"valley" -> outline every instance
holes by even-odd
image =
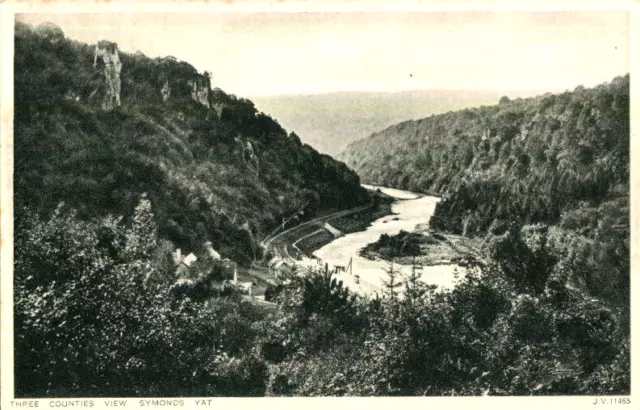
[[[251,97],[257,108],[277,118],[281,125],[288,129],[292,129],[308,143],[320,152],[335,156],[345,150],[349,144],[389,126],[410,119],[418,119],[434,114],[491,104],[499,99],[502,94],[492,91],[415,90],[394,93],[386,92],[353,92],[318,94],[288,95],[259,95]],[[530,95],[535,92],[513,90],[509,94],[515,96],[523,96]]]
[[[350,110],[338,104],[317,118],[299,103],[279,102],[302,123],[324,120],[323,130],[287,130],[252,101],[217,88],[214,76],[172,56],[153,58],[120,50],[118,44],[104,39],[92,45],[71,39],[54,23],[31,26],[18,20],[15,25],[14,212],[14,255],[13,278],[15,397],[74,397],[451,396],[630,395],[630,367],[629,74],[590,88],[532,97],[467,100],[445,92],[428,94],[437,109],[423,106],[417,92],[384,97],[368,94],[372,105],[351,118],[351,127],[330,110]],[[310,107],[327,105],[317,96],[308,100]],[[405,107],[387,108],[388,98]],[[371,127],[371,136],[355,136]]]

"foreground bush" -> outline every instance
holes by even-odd
[[[171,291],[174,278],[166,274],[165,260],[156,256],[157,238],[149,201],[144,198],[136,209],[132,224],[128,227],[112,217],[94,221],[82,221],[60,206],[49,219],[40,218],[25,210],[16,211],[14,295],[15,321],[15,375],[16,397],[141,396],[174,396],[187,395],[210,396],[263,395],[267,381],[266,368],[262,361],[249,353],[253,334],[251,324],[260,318],[243,308],[239,300],[214,298],[198,303],[188,298],[175,296]]]
[[[440,292],[412,277],[405,280],[403,293],[399,295],[397,278],[388,281],[384,297],[372,300],[355,299],[353,310],[364,315],[359,327],[351,327],[349,332],[335,332],[337,322],[347,316],[343,311],[336,315],[324,310],[305,322],[304,332],[294,325],[284,323],[285,334],[323,335],[322,348],[308,349],[304,340],[296,339],[301,346],[290,350],[275,364],[269,392],[275,395],[525,395],[630,394],[628,333],[620,316],[598,300],[574,290],[562,279],[571,275],[561,275],[562,265],[553,266],[553,258],[530,238],[509,237],[498,244],[498,260],[481,268],[471,268],[462,283],[450,292]],[[301,298],[288,300],[287,310],[301,314],[310,305]],[[512,248],[524,252],[519,259],[505,258]],[[303,296],[306,288],[301,284],[298,288]],[[327,296],[336,293],[326,288]]]
[[[547,229],[528,227],[521,235],[507,232],[495,241],[493,262],[469,270],[462,283],[450,292],[440,292],[413,276],[402,278],[392,271],[383,297],[372,299],[356,297],[330,275],[311,272],[303,277],[294,277],[271,293],[280,308],[273,318],[233,292],[194,299],[176,290],[174,282],[158,244],[149,201],[142,199],[129,226],[114,218],[86,222],[60,207],[47,220],[20,209],[16,214],[15,277],[15,327],[16,397],[91,396],[407,395],[478,395],[629,394],[629,333],[620,314],[603,303],[570,287],[571,266],[558,261],[546,246]]]

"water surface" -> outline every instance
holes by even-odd
[[[369,189],[379,189],[384,193],[399,199],[392,206],[393,215],[389,215],[376,220],[364,231],[347,234],[316,250],[313,254],[320,260],[305,259],[302,263],[311,265],[328,263],[330,267],[337,266],[347,266],[352,259],[353,277],[347,272],[337,275],[349,288],[362,294],[369,294],[381,291],[383,282],[387,277],[385,270],[390,268],[390,263],[382,260],[370,260],[359,256],[359,251],[369,244],[377,241],[382,234],[395,235],[402,230],[410,232],[414,230],[417,225],[428,222],[432,215],[439,198],[432,196],[427,196],[408,191],[367,185],[362,185]],[[444,290],[452,288],[457,280],[454,272],[458,266],[454,264],[439,265],[423,267],[421,279],[427,283],[435,285]],[[398,270],[403,278],[411,272],[411,266],[394,264],[394,270]],[[359,285],[355,279],[355,275],[359,275]]]

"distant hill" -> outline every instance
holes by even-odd
[[[347,208],[366,201],[366,191],[360,187],[357,175],[342,164],[304,144],[293,134],[289,134],[272,118],[258,111],[252,102],[211,87],[209,76],[172,57],[151,59],[140,53],[131,54],[120,52],[117,45],[106,40],[92,46],[67,39],[60,28],[49,23],[33,28],[18,21],[15,33],[15,200],[18,219],[23,206],[46,214],[62,202],[78,211],[80,216],[93,217],[108,214],[130,216],[141,195],[146,192],[153,205],[161,235],[185,249],[196,249],[209,239],[223,255],[246,261],[256,256],[258,240],[282,221],[302,210],[307,218],[320,208]]]
[[[459,109],[496,103],[505,92],[483,91],[459,91],[432,90],[428,91],[411,91],[391,93],[377,92],[350,92],[303,95],[255,96],[250,97],[258,109],[275,117],[282,126],[298,134],[303,142],[308,143],[319,151],[332,155],[339,153],[351,142],[366,137],[374,132],[399,122]],[[511,98],[536,94],[531,91],[515,91],[506,93]]]

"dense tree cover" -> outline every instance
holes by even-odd
[[[242,299],[234,288],[224,296],[202,299],[186,297],[175,283],[173,269],[167,270],[166,253],[160,243],[149,200],[143,198],[136,207],[131,225],[127,226],[119,218],[107,217],[87,221],[79,219],[73,211],[58,207],[50,218],[43,219],[28,211],[16,212],[14,289],[15,329],[15,385],[17,397],[166,396],[194,395],[203,396],[251,396],[265,394],[267,367],[263,360],[251,353],[251,342],[256,332],[250,327],[265,318],[265,313]]]
[[[461,284],[450,292],[440,292],[418,280],[417,273],[406,276],[396,273],[389,276],[382,298],[350,300],[339,281],[327,286],[309,286],[301,279],[294,281],[275,299],[282,302],[284,318],[278,321],[271,342],[281,347],[277,359],[269,359],[273,381],[268,390],[270,394],[281,395],[517,395],[628,394],[630,377],[628,336],[619,316],[602,302],[574,290],[569,286],[552,248],[540,247],[536,241],[548,234],[539,230],[528,230],[521,236],[514,233],[492,246],[494,259],[491,264],[470,269]],[[330,309],[317,308],[311,301],[322,300],[321,292],[334,301],[320,306],[334,306]],[[523,251],[518,261],[514,262],[509,248],[517,248]],[[329,283],[319,274],[307,281]],[[542,280],[538,274],[541,270],[547,272]]]
[[[235,289],[202,298],[184,292],[166,268],[166,247],[161,246],[148,198],[141,197],[130,225],[113,216],[81,221],[73,212],[59,206],[48,220],[29,212],[19,212],[16,222],[15,257],[15,331],[16,397],[138,396],[373,395],[430,395],[629,394],[629,343],[618,315],[599,301],[571,289],[562,273],[565,266],[540,261],[557,261],[550,248],[538,246],[546,231],[530,230],[523,236],[515,232],[493,246],[494,264],[469,271],[462,283],[450,292],[438,292],[411,274],[408,278],[392,271],[382,296],[372,299],[355,296],[327,272],[311,272],[305,277],[295,277],[267,293],[278,305],[268,307],[242,298]],[[512,261],[511,247],[523,250],[519,261]],[[541,281],[537,275],[541,265],[547,273]],[[202,271],[200,277],[212,276],[211,272]]]
[[[210,238],[222,253],[249,260],[255,251],[256,238],[287,215],[305,205],[308,215],[317,208],[349,206],[366,200],[355,175],[346,167],[302,144],[295,134],[287,135],[274,120],[256,111],[251,102],[213,90],[209,102],[225,104],[219,115],[190,99],[187,88],[163,102],[158,89],[168,80],[178,88],[199,73],[172,58],[157,60],[123,53],[123,106],[104,112],[90,95],[102,86],[99,72],[93,69],[91,47],[67,40],[59,27],[45,25],[33,30],[18,23],[16,30],[14,321],[16,397],[117,396],[394,395],[629,394],[628,324],[624,313],[574,287],[577,276],[590,288],[602,288],[603,297],[625,287],[625,276],[604,276],[592,266],[610,266],[622,273],[628,251],[610,238],[621,238],[619,225],[628,226],[624,182],[607,186],[605,198],[581,198],[575,206],[562,202],[556,219],[515,218],[510,222],[495,217],[487,227],[490,263],[469,272],[452,292],[438,292],[411,275],[407,278],[391,270],[383,296],[371,299],[355,296],[327,272],[309,272],[267,292],[272,304],[245,299],[233,285],[225,284],[215,265],[200,264],[188,283],[176,283],[170,252],[175,244],[190,249]],[[452,188],[438,209],[439,227],[481,233],[480,223],[467,216],[456,229],[455,213],[445,214],[456,202],[456,192],[467,192],[479,206],[486,206],[500,191],[502,179],[494,177],[495,190],[464,188],[499,165],[492,164],[479,173],[472,155],[465,184],[443,179],[438,189]],[[390,245],[414,253],[412,236],[404,235],[406,241],[388,240]],[[604,169],[622,160],[614,179],[626,173],[624,158],[613,155]],[[588,150],[573,159],[558,154],[558,163],[589,160]],[[522,157],[520,168],[538,166]],[[500,106],[525,103],[505,100]]]
[[[506,209],[493,210],[492,215],[514,212],[530,222],[556,220],[561,211],[577,201],[599,199],[610,193],[624,193],[628,183],[629,137],[629,75],[591,89],[580,87],[573,91],[557,95],[546,94],[538,97],[505,101],[497,105],[451,112],[395,125],[353,144],[341,155],[366,181],[424,192],[454,192],[481,180],[490,187],[496,184],[507,192],[487,192],[487,198],[499,193],[523,198]],[[553,193],[547,203],[536,197],[536,193]],[[483,225],[474,224],[473,230]]]
[[[345,208],[366,202],[366,191],[360,187],[358,177],[343,164],[317,152],[292,133],[288,135],[275,120],[256,110],[252,102],[214,89],[209,94],[209,103],[223,108],[218,112],[192,100],[188,82],[200,79],[209,82],[208,75],[200,74],[190,65],[170,57],[150,59],[141,54],[119,53],[122,64],[122,106],[106,111],[100,109],[99,96],[105,86],[102,71],[93,67],[94,47],[66,39],[59,28],[47,24],[36,29],[17,22],[15,38],[15,200],[18,211],[24,206],[41,213],[51,212],[61,200],[78,211],[78,217],[113,214],[130,218],[140,193],[149,193],[161,236],[188,250],[195,250],[208,239],[222,254],[242,261],[252,260],[260,251],[257,242],[286,216],[303,206],[307,218],[320,208]],[[166,81],[172,89],[171,97],[164,103],[160,91]]]
[[[510,224],[527,225],[543,224],[549,226],[549,243],[563,252],[563,262],[573,266],[572,276],[576,285],[581,284],[593,294],[623,307],[628,306],[629,248],[629,75],[591,89],[577,87],[574,91],[556,95],[546,94],[535,98],[517,99],[501,98],[499,104],[437,115],[417,121],[403,122],[352,144],[341,156],[366,182],[436,194],[443,196],[430,223],[433,228],[468,236],[503,235]]]

